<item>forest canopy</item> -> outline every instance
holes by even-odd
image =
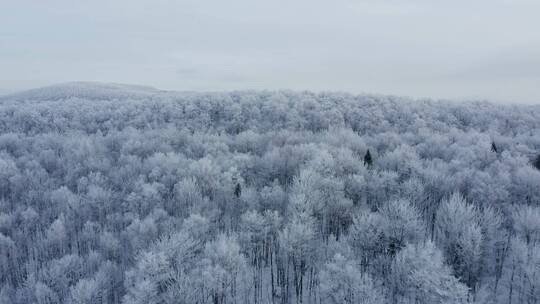
[[[253,91],[204,93],[159,91],[152,88],[72,83],[0,97],[0,303],[202,303],[540,303],[540,106],[418,100],[388,96],[280,91]]]

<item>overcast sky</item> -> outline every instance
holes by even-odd
[[[540,0],[227,0],[211,1],[199,0],[175,1],[153,0],[76,1],[70,0],[0,0],[0,93],[70,81],[98,81],[149,85],[162,89],[185,90],[284,89],[335,90],[357,93],[376,93],[424,97],[460,99],[489,99],[501,102],[540,103]]]

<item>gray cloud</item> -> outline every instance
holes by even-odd
[[[20,89],[73,80],[90,80],[145,84],[165,89],[188,90],[277,89],[336,90],[454,98],[485,98],[500,101],[539,102],[538,78],[540,34],[533,29],[540,28],[537,13],[540,9],[540,2],[525,0],[430,1],[424,0],[399,1],[395,0],[340,0],[252,1],[248,0],[208,1],[128,0],[80,2],[53,0],[45,2],[23,0],[4,3],[0,12],[0,91]]]

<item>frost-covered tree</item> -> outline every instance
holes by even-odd
[[[454,270],[456,275],[468,286],[474,290],[480,277],[483,239],[482,230],[479,224],[479,211],[472,205],[467,203],[465,199],[458,193],[454,193],[451,197],[441,203],[436,218],[436,231],[435,238],[438,245],[443,251],[445,260]]]
[[[321,296],[321,301],[325,303],[331,303],[335,304],[342,303],[363,303],[370,304],[385,303],[384,296],[372,281],[371,277],[366,273],[362,273],[354,261],[348,261],[343,255],[337,254],[331,260],[325,264],[320,274]]]
[[[512,217],[514,230],[517,236],[522,238],[528,244],[535,244],[540,243],[540,207],[536,206],[531,206],[523,205],[517,207],[512,214]]]
[[[537,303],[540,296],[540,246],[537,244],[527,244],[523,239],[517,238],[513,238],[510,243],[508,256],[505,260],[504,271],[499,288],[496,292],[498,302],[513,303]]]
[[[441,252],[436,248],[434,244],[428,241],[424,244],[412,245],[407,247],[398,253],[392,266],[391,283],[392,281],[392,295],[394,303],[466,303],[468,288],[453,276],[452,270],[444,263],[444,259]]]

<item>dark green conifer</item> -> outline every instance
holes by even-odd
[[[369,149],[368,149],[364,157],[364,165],[368,167],[371,167],[372,165],[372,157],[370,152]]]
[[[495,143],[496,142],[492,142],[491,147],[492,152],[498,153],[498,149]]]
[[[533,166],[539,170],[540,170],[540,153],[533,162]]]
[[[240,197],[241,193],[241,187],[239,183],[237,183],[235,187],[234,193],[236,197]]]

